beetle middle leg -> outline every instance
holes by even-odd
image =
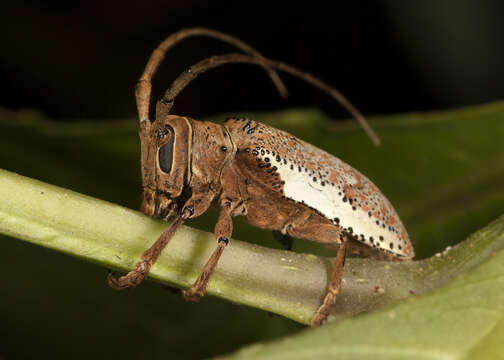
[[[313,327],[321,325],[325,323],[327,319],[331,309],[336,302],[337,295],[340,293],[344,267],[346,251],[346,241],[344,241],[339,247],[331,276],[326,295],[322,304],[319,308],[314,316],[311,321],[311,326]]]
[[[207,210],[214,196],[213,192],[206,189],[201,189],[194,193],[192,197],[186,202],[181,213],[172,223],[168,229],[163,232],[153,245],[142,254],[141,259],[135,266],[135,268],[123,276],[117,278],[110,272],[107,279],[109,285],[116,290],[123,290],[127,288],[138,286],[145,278],[149,273],[151,268],[157,260],[170,240],[185,220],[191,217],[198,216],[202,213]]]
[[[182,291],[184,298],[188,301],[198,301],[200,297],[205,294],[208,282],[225,248],[228,244],[231,238],[233,228],[232,217],[233,216],[246,214],[247,210],[246,202],[247,196],[247,192],[246,188],[241,182],[237,181],[239,177],[234,168],[227,167],[223,172],[221,178],[225,191],[219,196],[220,208],[219,216],[215,226],[214,233],[218,243],[217,247],[204,267],[199,277],[189,289]]]
[[[207,262],[198,278],[188,290],[183,290],[182,293],[186,301],[197,302],[206,292],[208,282],[225,248],[228,244],[232,234],[233,225],[232,222],[232,213],[238,210],[235,209],[240,206],[238,212],[241,212],[242,201],[238,206],[232,206],[233,202],[228,199],[223,199],[221,202],[220,213],[216,224],[214,233],[218,243],[217,247]]]

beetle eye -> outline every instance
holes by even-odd
[[[173,130],[170,126],[167,126],[168,134],[166,134],[170,137],[167,143],[160,147],[158,153],[158,157],[159,165],[162,171],[166,173],[170,173],[172,166],[173,160],[173,156],[174,138],[175,138]]]

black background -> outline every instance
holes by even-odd
[[[0,30],[2,41],[0,54],[1,106],[13,109],[26,108],[39,109],[55,119],[116,118],[135,115],[133,88],[151,52],[165,36],[184,27],[204,26],[227,32],[250,43],[268,57],[287,62],[313,73],[343,91],[365,115],[450,108],[496,100],[504,95],[504,77],[502,67],[504,52],[502,44],[504,4],[499,1],[353,1],[327,2],[221,1],[150,1],[136,2],[112,1],[43,1],[3,2],[0,8]],[[207,74],[187,88],[177,100],[176,113],[198,117],[226,112],[275,110],[290,107],[320,106],[334,118],[350,117],[322,93],[287,75],[283,75],[291,94],[288,100],[281,99],[259,68],[248,65],[230,65]],[[167,87],[176,75],[198,60],[214,54],[235,51],[228,46],[207,38],[193,38],[176,47],[168,55],[154,83],[156,96]]]

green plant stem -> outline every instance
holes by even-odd
[[[128,270],[132,268],[144,250],[150,246],[167,226],[166,222],[154,220],[138,212],[0,169],[0,233],[50,248],[111,268]],[[226,249],[208,286],[208,293],[234,302],[251,306],[281,315],[307,325],[324,296],[332,259],[266,248],[233,239]],[[490,256],[495,249],[503,246],[503,242],[492,242],[483,236],[478,236],[444,254],[422,261],[398,263],[382,262],[369,259],[348,259],[343,280],[343,291],[330,318],[340,318],[366,311],[413,295],[422,293],[449,280],[459,273],[477,265],[484,258]],[[172,239],[151,271],[150,277],[156,281],[179,287],[188,287],[195,279],[217,244],[212,234],[183,226]]]

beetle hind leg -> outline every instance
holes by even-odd
[[[347,244],[345,240],[339,247],[328,287],[326,295],[322,304],[319,308],[314,316],[311,321],[311,326],[314,327],[324,324],[326,322],[330,312],[336,301],[337,297],[341,290],[341,286],[346,253]]]
[[[335,261],[325,296],[322,304],[318,309],[311,321],[311,326],[315,327],[323,324],[326,322],[330,312],[336,301],[337,297],[341,290],[343,271],[347,246],[347,239],[341,227],[330,222],[326,219],[308,210],[307,210],[292,217],[284,226],[284,230],[287,234],[297,238],[305,239],[328,245],[339,245]]]

